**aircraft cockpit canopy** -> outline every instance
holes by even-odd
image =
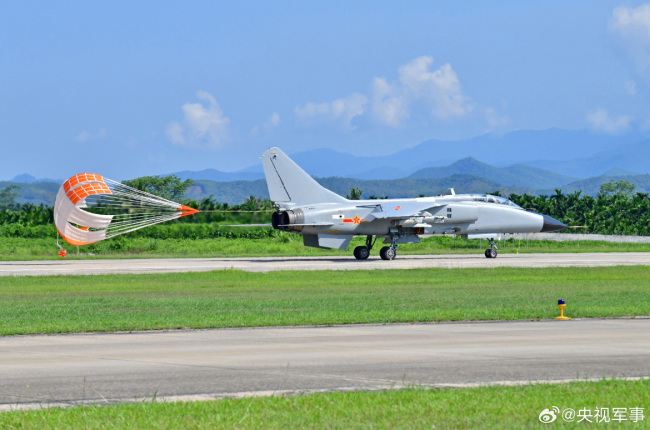
[[[485,194],[481,195],[473,195],[471,196],[474,201],[480,202],[500,204],[511,206],[519,209],[523,209],[520,206],[509,200],[503,197]]]

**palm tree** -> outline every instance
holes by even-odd
[[[346,197],[347,199],[352,200],[361,200],[362,192],[364,192],[360,189],[356,187],[351,187],[350,192]]]

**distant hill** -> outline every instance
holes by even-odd
[[[44,204],[47,206],[53,206],[60,184],[61,183],[47,182],[20,183],[5,181],[0,181],[0,190],[10,185],[16,185],[20,187],[18,194],[17,202],[22,204],[29,203],[36,205]]]
[[[349,193],[351,187],[356,187],[363,190],[363,198],[369,198],[372,194],[378,197],[399,198],[409,198],[421,196],[433,196],[443,194],[449,194],[449,189],[453,187],[456,193],[490,193],[494,191],[509,192],[523,192],[523,188],[508,188],[497,182],[475,175],[457,174],[442,178],[408,178],[388,180],[363,180],[344,178],[316,178],[317,181],[327,188],[343,196]]]
[[[521,165],[533,167],[573,178],[586,178],[600,176],[607,172],[607,176],[626,174],[650,174],[650,131],[642,133],[629,132],[623,135],[611,135],[584,130],[566,130],[553,128],[545,130],[520,130],[502,134],[486,134],[458,141],[427,140],[412,147],[405,147],[396,142],[394,154],[377,156],[370,153],[360,156],[323,148],[288,154],[305,170],[315,177],[339,177],[380,180],[405,178],[424,168],[448,166],[456,161],[470,157],[494,167],[505,168],[512,173]],[[233,172],[225,172],[213,169],[172,172],[183,179],[226,181],[255,180],[264,178],[261,162],[247,168]],[[549,187],[562,181],[560,177],[546,178],[546,173],[530,171],[529,167],[521,167],[527,176],[541,174],[540,179],[549,179]],[[37,179],[31,175],[19,175],[12,182],[31,183],[51,180]],[[522,186],[535,185],[522,177]],[[475,171],[453,171],[457,173],[480,174]],[[483,173],[496,175],[497,171]],[[485,175],[486,179],[495,179]],[[509,182],[506,176],[503,180]]]
[[[544,188],[551,188],[560,186],[578,179],[553,172],[520,164],[518,164],[503,168],[495,167],[479,161],[472,157],[468,157],[460,160],[448,166],[440,167],[432,167],[419,170],[409,176],[409,178],[441,178],[457,174],[471,174],[487,178],[501,184],[521,187],[533,189]]]
[[[617,167],[615,167],[608,170],[601,175],[602,176],[631,176],[638,175],[638,172],[634,172],[629,170]]]
[[[472,157],[490,165],[512,170],[520,164],[545,170],[569,177],[568,179],[593,177],[613,168],[625,169],[629,172],[650,173],[650,165],[644,161],[650,158],[650,145],[647,134],[629,133],[623,136],[610,135],[583,130],[548,129],[544,130],[521,130],[503,134],[487,134],[459,141],[426,140],[415,146],[399,150],[398,145],[394,154],[378,156],[367,155],[359,156],[324,148],[289,154],[304,170],[316,177],[343,177],[363,179],[395,179],[407,177],[424,168],[447,166],[456,160]],[[182,178],[203,179],[218,181],[254,180],[263,178],[262,167],[261,163],[236,172],[223,172],[211,169],[196,172],[192,171],[174,172]],[[550,178],[552,185],[561,182],[560,177]],[[527,171],[528,175],[541,174],[541,179],[546,175]],[[456,172],[475,174],[477,172]]]
[[[487,179],[477,175],[463,174],[454,174],[441,178],[407,178],[388,180],[364,180],[349,178],[330,177],[326,178],[314,178],[322,185],[338,194],[345,196],[353,186],[363,190],[363,198],[368,198],[372,196],[393,198],[414,197],[421,195],[431,196],[449,193],[449,188],[454,188],[457,193],[490,193],[498,191],[505,195],[512,193],[532,193],[549,195],[554,193],[554,188],[560,188],[566,194],[580,189],[584,194],[595,195],[603,183],[613,180],[628,180],[636,185],[638,192],[650,193],[650,175],[602,176],[572,182],[558,187],[533,189],[527,187],[507,185],[495,180]],[[251,181],[235,181],[219,182],[208,180],[196,180],[194,185],[187,190],[186,197],[197,200],[212,196],[218,201],[232,205],[241,203],[250,195],[265,198],[269,197],[265,179]],[[0,190],[11,184],[20,186],[18,202],[25,203],[53,205],[60,184],[43,182],[30,184],[1,181]]]
[[[185,194],[187,198],[198,200],[212,196],[215,200],[233,205],[242,203],[248,196],[252,195],[258,197],[269,198],[268,190],[265,179],[251,181],[237,181],[219,182],[208,180],[195,180],[193,186],[189,188]]]
[[[188,179],[199,180],[208,180],[220,182],[239,181],[250,181],[265,178],[261,167],[261,165],[258,172],[252,171],[224,172],[214,169],[208,169],[200,171],[188,171],[174,172],[173,174],[184,180]]]
[[[43,178],[37,178],[29,174],[21,174],[13,178],[10,182],[19,183],[29,183],[48,182],[59,183],[59,184],[63,182],[62,180]]]
[[[596,195],[600,189],[601,185],[607,182],[615,180],[628,180],[636,186],[635,192],[650,193],[650,174],[646,174],[644,175],[609,176],[601,176],[575,181],[560,187],[564,193],[571,193],[575,191],[581,191],[585,194],[592,195]],[[551,190],[540,190],[540,194],[551,194]]]
[[[486,179],[476,175],[463,174],[450,176],[445,178],[378,180],[364,180],[332,177],[326,178],[314,178],[320,183],[327,188],[343,196],[349,193],[352,187],[363,189],[363,197],[367,199],[371,196],[396,198],[403,197],[416,197],[420,195],[430,196],[449,193],[449,188],[454,188],[457,193],[483,193],[497,191],[504,193],[514,192],[523,193],[527,189],[514,187],[505,187],[498,182]],[[197,200],[212,196],[218,201],[232,205],[241,203],[249,196],[268,198],[268,188],[264,179],[250,181],[229,181],[219,182],[208,180],[195,180],[194,185],[187,190],[185,197]],[[36,183],[32,184],[5,182],[0,182],[0,189],[12,184],[20,186],[18,203],[25,203],[53,205],[60,184],[54,183]]]
[[[584,178],[598,175],[612,167],[631,168],[620,158],[642,148],[632,148],[647,139],[647,135],[631,133],[623,136],[610,135],[583,130],[566,130],[553,128],[545,130],[521,130],[503,134],[487,134],[464,140],[454,141],[427,140],[413,147],[403,149],[387,156],[355,156],[327,149],[318,149],[290,155],[303,169],[315,176],[324,177],[335,176],[365,179],[394,179],[408,176],[421,168],[444,166],[463,158],[472,157],[495,166],[509,166],[519,164],[541,168],[574,178]],[[586,157],[592,157],[598,162],[585,168],[581,164]],[[640,173],[650,173],[650,164],[641,169],[632,168]]]
[[[505,187],[498,183],[475,175],[453,175],[445,178],[378,180],[361,180],[357,179],[332,177],[328,178],[315,178],[320,184],[336,193],[345,196],[353,186],[363,190],[363,198],[369,198],[370,196],[395,198],[406,197],[416,197],[420,195],[430,196],[449,193],[449,188],[453,187],[457,193],[483,193],[497,191],[504,193],[512,192],[523,193],[526,189],[513,187]],[[259,197],[268,198],[268,191],[265,180],[247,181],[217,182],[206,180],[198,180],[186,193],[187,198],[198,199],[212,196],[218,201],[225,202],[232,205],[242,203],[248,196],[253,195]]]
[[[414,197],[421,194],[430,195],[441,193],[453,186],[457,192],[482,192],[498,190],[510,190],[520,192],[552,193],[556,187],[566,191],[580,189],[589,194],[595,194],[603,182],[619,178],[631,180],[642,192],[648,190],[647,177],[650,172],[650,141],[647,134],[630,133],[620,136],[609,135],[583,130],[548,129],[544,130],[523,130],[502,134],[487,134],[459,141],[427,140],[415,146],[399,150],[392,154],[379,156],[357,156],[328,149],[317,149],[289,155],[307,172],[336,192],[345,195],[352,186],[364,189],[364,196]],[[268,196],[261,163],[254,166],[235,172],[224,172],[213,169],[198,171],[182,171],[174,173],[183,179],[192,178],[197,183],[188,192],[188,196],[197,199],[213,195],[217,200],[235,204],[240,203],[249,195]],[[60,181],[47,182],[25,174],[14,178],[21,186],[20,202],[52,204]],[[0,182],[0,187],[5,186],[11,182]]]
[[[646,174],[650,173],[650,140],[646,139],[638,142],[614,145],[601,151],[589,156],[561,161],[536,161],[528,163],[533,166],[554,171],[560,173],[583,178],[593,177],[602,175],[602,173],[612,169],[622,169],[628,172],[637,172],[640,174]]]

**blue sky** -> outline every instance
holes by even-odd
[[[616,135],[650,130],[650,3],[610,1],[481,2],[299,1],[179,2],[2,2],[0,9],[0,180],[23,173],[61,179],[86,170],[119,180],[145,175],[212,168],[231,172],[257,163],[260,152],[275,145],[290,153],[325,147],[358,155],[385,155],[430,139],[461,139],[485,133],[501,133],[521,129],[587,129]]]

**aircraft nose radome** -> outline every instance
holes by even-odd
[[[543,226],[540,232],[551,232],[561,230],[567,228],[567,226],[561,222],[547,215],[543,215]]]

